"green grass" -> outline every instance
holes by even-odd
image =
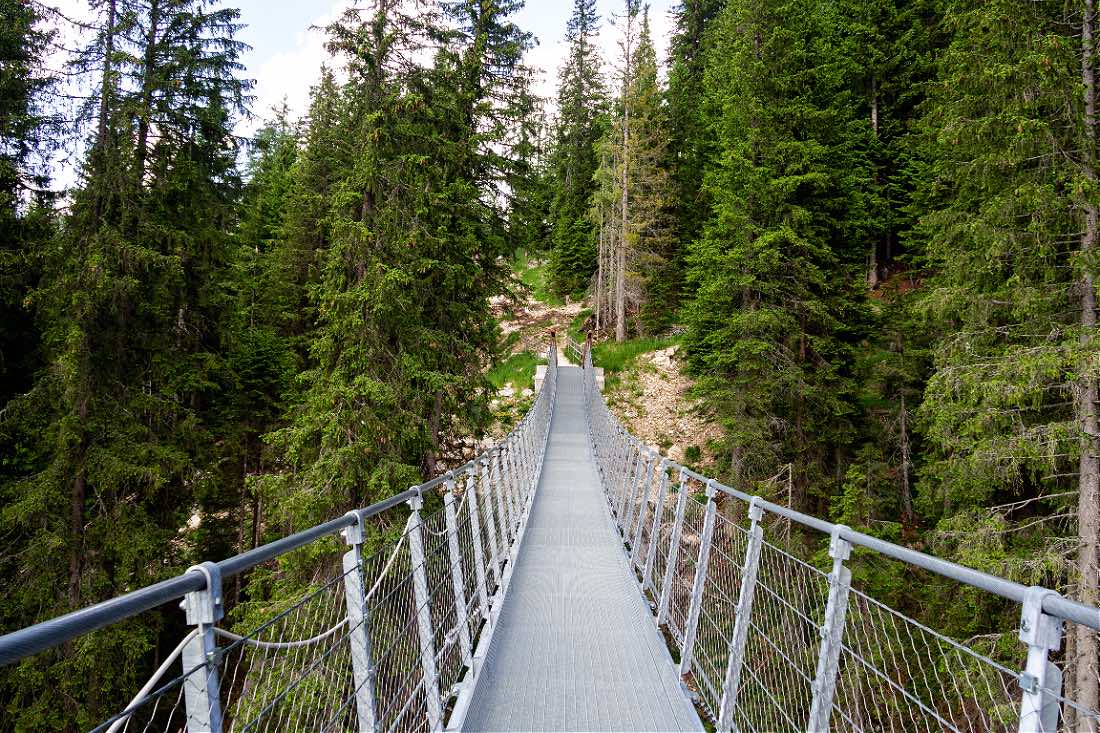
[[[604,368],[606,376],[619,373],[632,366],[638,357],[642,354],[670,347],[680,342],[676,336],[669,338],[640,338],[628,340],[623,342],[607,341],[598,343],[593,346],[593,359],[595,366]]]
[[[552,306],[562,305],[564,301],[550,290],[549,283],[549,268],[546,255],[541,256],[541,264],[535,265],[531,264],[534,258],[525,250],[518,250],[512,264],[513,269],[518,279],[528,288],[535,299]]]
[[[518,391],[527,388],[533,388],[536,369],[537,365],[546,361],[529,352],[521,352],[510,356],[506,359],[493,367],[487,374],[487,378],[494,389],[498,390],[509,384]]]
[[[583,344],[586,335],[583,329],[585,323],[594,312],[590,309],[584,309],[575,317],[568,328],[568,336],[578,344]]]

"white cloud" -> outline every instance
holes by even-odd
[[[336,20],[349,4],[348,0],[338,0],[325,12],[317,16],[311,23],[312,27],[296,31],[294,46],[291,50],[264,57],[261,48],[252,53],[259,57],[254,66],[249,66],[247,74],[255,80],[253,92],[252,118],[242,120],[237,127],[237,134],[248,137],[272,115],[272,110],[280,106],[286,100],[292,119],[304,116],[308,110],[310,88],[318,81],[322,64],[334,65],[333,60],[324,47],[325,36],[323,28]]]

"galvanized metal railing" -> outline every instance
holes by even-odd
[[[480,671],[542,469],[557,387],[557,352],[551,346],[545,382],[530,411],[506,438],[461,467],[374,505],[221,562],[206,562],[175,578],[0,638],[0,664],[8,664],[178,599],[192,628],[128,705],[120,701],[119,712],[94,729],[98,732],[139,731],[437,731],[463,714]],[[303,548],[320,556],[311,590],[274,608],[260,602],[239,610],[245,620],[227,628],[222,586],[226,579]],[[398,537],[369,552],[367,521],[403,504],[409,507],[408,519]],[[341,555],[317,544],[341,533],[348,549]],[[442,507],[425,516],[423,499],[442,492]]]
[[[609,410],[597,388],[590,352],[583,353],[590,437],[606,495],[643,593],[651,600],[656,623],[666,631],[683,675],[719,731],[901,731],[1090,731],[1100,729],[1100,712],[1081,705],[1063,684],[1063,626],[1069,622],[1100,632],[1100,610],[1073,601],[1048,588],[1027,587],[818,519],[721,484],[663,456],[630,434]],[[849,564],[853,548],[862,548],[878,560],[895,561],[1020,605],[1019,627],[964,643],[917,621],[853,586]],[[828,540],[826,562],[816,553],[784,543],[775,521],[792,522]]]

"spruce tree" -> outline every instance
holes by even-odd
[[[710,202],[704,198],[703,178],[704,172],[715,154],[714,141],[707,128],[708,109],[704,89],[704,74],[712,43],[712,27],[727,0],[683,0],[675,9],[675,26],[669,45],[666,129],[667,140],[665,165],[672,180],[673,194],[670,204],[673,231],[677,246],[672,261],[671,288],[682,287],[683,254],[688,244],[699,236],[710,208]]]
[[[553,236],[551,268],[553,286],[562,294],[585,290],[596,267],[596,234],[587,214],[594,189],[593,177],[598,166],[596,146],[606,127],[606,97],[599,53],[596,43],[599,19],[594,0],[575,0],[565,37],[570,47],[559,75],[557,130],[554,143],[553,167],[556,184],[551,209]]]
[[[1096,482],[1094,249],[1096,232],[1094,81],[1093,9],[1050,3],[967,2],[944,8],[944,23],[951,36],[923,119],[929,163],[923,179],[921,232],[927,239],[928,266],[935,273],[923,301],[932,325],[942,332],[920,415],[930,444],[918,494],[922,511],[936,525],[936,548],[971,564],[1030,583],[1059,586],[1087,603],[1097,603],[1098,505]],[[1098,708],[1096,635],[1076,631],[1067,638],[1067,692],[1081,705]],[[984,607],[965,611],[968,618],[988,618],[993,611],[1014,612],[976,599]]]
[[[860,233],[851,206],[869,165],[859,154],[867,130],[851,123],[855,113],[844,91],[845,59],[836,53],[843,28],[832,7],[776,0],[767,2],[729,2],[718,21],[706,74],[707,105],[717,113],[707,121],[719,148],[706,175],[706,193],[714,203],[702,237],[691,247],[689,280],[695,298],[685,310],[687,355],[701,394],[709,398],[727,431],[726,452],[732,485],[745,486],[777,472],[778,465],[797,458],[792,501],[801,510],[821,510],[824,498],[840,483],[838,449],[851,439],[851,347],[862,319],[860,297],[853,280]]]
[[[224,303],[220,286],[237,192],[232,117],[243,105],[246,84],[237,77],[236,10],[209,10],[199,0],[178,2],[106,0],[93,46],[79,61],[99,70],[98,96],[85,106],[94,116],[83,176],[56,242],[41,252],[41,278],[32,296],[46,363],[31,391],[9,404],[4,414],[16,439],[33,444],[34,468],[4,483],[3,522],[21,535],[24,552],[8,583],[15,589],[5,606],[5,625],[18,626],[109,597],[180,571],[197,555],[225,553],[224,530],[214,517],[220,502],[215,466],[219,456],[209,431],[213,408],[227,376],[218,353]],[[72,645],[16,667],[5,681],[18,726],[27,730],[84,730],[113,712],[115,703],[135,687],[157,653],[161,625],[180,621],[152,614],[84,641],[78,654]],[[35,693],[44,674],[67,703]],[[197,516],[199,530],[180,538],[177,530]]]

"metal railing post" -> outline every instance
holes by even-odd
[[[487,620],[489,616],[489,609],[483,541],[477,493],[476,468],[472,466],[467,471],[467,477],[465,493],[469,504],[471,530],[473,537],[473,548],[476,585],[481,615]]]
[[[759,523],[764,514],[758,503],[758,497],[754,496],[750,502],[748,513],[751,522],[737,603],[735,609],[735,626],[729,644],[728,659],[719,709],[717,730],[721,733],[732,730],[734,713],[736,709],[747,638],[749,629],[763,538],[763,529]]]
[[[1024,733],[1052,733],[1058,729],[1060,709],[1059,698],[1062,686],[1062,671],[1049,660],[1049,654],[1060,650],[1063,634],[1063,620],[1046,614],[1041,610],[1045,596],[1058,596],[1057,592],[1034,586],[1028,589],[1022,606],[1019,637],[1028,647],[1026,667],[1019,677],[1019,682],[1023,692],[1019,716],[1019,732]]]
[[[463,569],[463,560],[458,539],[458,527],[454,496],[455,481],[452,472],[448,472],[445,483],[444,510],[449,558],[456,616],[456,624],[463,664],[472,669],[472,647],[468,624],[468,612],[465,594],[465,581]]]
[[[221,660],[213,628],[224,617],[224,607],[220,569],[215,563],[206,562],[190,568],[188,572],[199,572],[205,577],[206,585],[203,590],[187,593],[180,605],[185,612],[187,624],[197,626],[197,632],[184,647],[181,658],[183,672],[186,676],[183,683],[188,733],[219,733],[222,729],[222,714],[220,702],[220,688],[218,667]]]
[[[515,521],[511,503],[506,496],[507,491],[502,473],[502,462],[500,456],[503,446],[495,449],[492,456],[492,483],[495,489],[498,507],[498,518],[501,524],[502,554],[507,557],[507,550],[511,546]]]
[[[628,493],[627,486],[631,482],[632,476],[632,468],[636,467],[638,461],[632,460],[634,448],[634,441],[628,436],[626,440],[627,444],[624,453],[622,467],[622,477],[620,481],[620,489],[615,499],[617,505],[616,518],[621,530],[623,526],[623,515],[625,510],[626,498]]]
[[[629,492],[624,492],[622,508],[620,514],[620,526],[624,542],[631,541],[630,530],[634,507],[634,503],[641,480],[645,465],[648,459],[648,449],[639,443],[637,447],[638,455],[631,478]]]
[[[633,538],[631,544],[630,563],[632,567],[638,567],[639,557],[639,549],[642,539],[642,533],[647,511],[650,494],[653,488],[653,475],[658,455],[656,451],[651,451],[647,461],[647,469],[645,475],[641,497],[641,503],[638,509],[634,524]]]
[[[413,585],[419,641],[420,654],[429,730],[438,732],[442,726],[442,709],[435,655],[434,637],[432,627],[429,590],[428,591],[420,512],[423,505],[422,497],[417,496],[407,502],[412,510],[409,518],[408,531],[408,538],[413,577]]]
[[[496,586],[499,587],[502,581],[501,572],[500,546],[498,545],[497,530],[498,525],[494,503],[494,493],[492,487],[492,481],[489,468],[490,458],[487,456],[481,459],[480,484],[484,489],[485,500],[484,505],[486,513],[486,526],[494,578]]]
[[[806,729],[815,733],[828,733],[838,673],[850,586],[851,572],[843,563],[850,557],[851,544],[840,536],[846,527],[838,525],[833,528],[830,539],[829,554],[833,561],[833,566],[828,578],[829,592],[824,621],[820,630],[821,638],[815,679],[812,687],[813,695]]]
[[[351,657],[358,728],[360,733],[374,733],[377,723],[371,643],[369,635],[369,615],[362,571],[362,546],[363,540],[362,519],[356,511],[347,514],[354,517],[355,523],[344,530],[345,541],[351,547],[342,557],[348,628],[348,638]]]
[[[679,487],[673,525],[670,538],[670,546],[666,561],[665,575],[663,580],[658,608],[657,625],[664,625],[667,620],[672,587],[675,582],[682,534],[682,530],[688,496],[686,488],[686,473],[681,469],[679,476]]]
[[[701,608],[717,510],[714,499],[716,492],[713,480],[708,480],[706,487],[707,503],[705,513],[704,525],[694,579],[688,617],[685,630],[683,647],[681,651],[680,674],[685,676],[691,669],[693,651]]]
[[[523,508],[517,462],[516,444],[517,440],[514,436],[508,443],[508,449],[505,456],[506,468],[506,473],[508,477],[508,484],[510,488],[509,494],[514,506],[513,514],[515,523],[517,527],[521,519]]]
[[[668,458],[662,458],[659,468],[660,480],[654,510],[654,515],[650,533],[650,543],[647,549],[646,559],[642,575],[642,588],[652,587],[652,570],[655,560],[662,522],[665,502],[667,501],[668,487]]]

